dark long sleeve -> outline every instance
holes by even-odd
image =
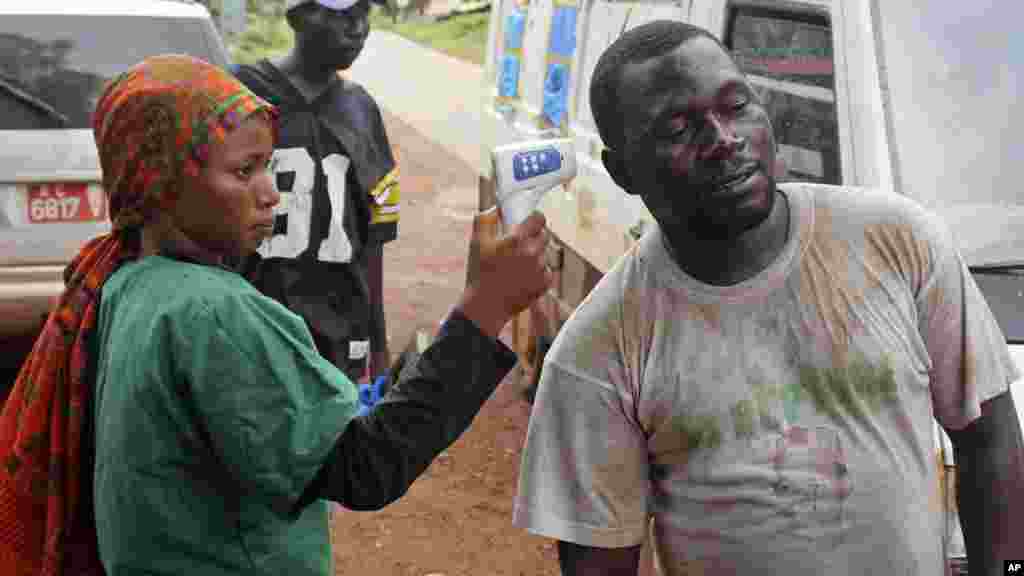
[[[397,383],[367,415],[357,417],[348,425],[333,449],[326,463],[306,490],[299,504],[302,508],[317,499],[332,500],[352,510],[377,510],[400,498],[438,455],[458,439],[517,360],[515,354],[502,343],[482,333],[472,322],[456,310],[445,324],[437,339],[423,354],[417,363],[406,368]]]

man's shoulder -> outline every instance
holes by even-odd
[[[640,308],[650,292],[647,288],[652,280],[650,276],[650,263],[644,241],[634,245],[595,285],[560,329],[549,355],[572,364],[577,356],[592,353],[609,353],[616,344],[619,335],[627,328],[624,323],[627,318],[638,318],[642,316]]]
[[[937,213],[929,209],[919,202],[907,196],[888,189],[846,185],[831,185],[801,182],[793,182],[778,185],[780,190],[809,203],[816,218],[826,212],[832,225],[841,222],[846,226],[862,226],[866,227],[896,225],[905,230],[929,236],[943,233],[944,225]]]
[[[823,184],[807,182],[788,182],[779,184],[778,188],[785,193],[798,194],[810,199],[815,207],[854,213],[909,216],[921,217],[930,215],[922,204],[907,196],[885,188],[862,186]]]
[[[241,82],[251,89],[262,88],[269,85],[272,86],[280,82],[276,76],[267,72],[269,72],[265,66],[267,61],[262,60],[254,63],[248,64],[232,63],[228,69]]]
[[[264,66],[264,60],[253,64],[232,64],[229,70],[238,80],[259,97],[276,106],[280,105],[282,99],[287,93],[284,89],[281,78],[269,72]]]
[[[374,98],[364,86],[346,76],[339,76],[340,80],[338,86],[338,97],[344,98],[376,110],[379,106]]]
[[[921,280],[933,272],[932,266],[949,260],[957,251],[957,246],[948,224],[939,214],[913,199],[890,190],[851,186],[830,186],[814,184],[791,184],[779,189],[807,193],[809,222],[813,229],[808,241],[819,243],[843,242],[848,248],[879,265],[892,265],[900,267],[898,271],[902,276]]]
[[[379,105],[366,88],[351,79],[341,76],[339,82],[332,91],[332,96],[322,105],[328,108],[327,115],[345,119],[343,122],[360,132],[372,133],[383,128],[381,111]]]

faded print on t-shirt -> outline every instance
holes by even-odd
[[[1014,374],[1002,337],[946,234],[921,208],[899,197],[873,192],[821,186],[785,185],[791,209],[791,240],[774,265],[750,281],[726,288],[708,286],[688,277],[670,260],[658,231],[651,233],[601,281],[560,334],[548,357],[528,433],[515,524],[552,537],[596,546],[621,546],[643,541],[647,517],[653,517],[659,562],[666,574],[736,574],[754,569],[772,573],[831,574],[938,574],[943,568],[943,501],[939,493],[932,430],[933,412],[946,426],[959,427],[976,416],[979,403],[1005,389]]]

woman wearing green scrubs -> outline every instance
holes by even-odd
[[[535,215],[509,235],[496,239],[494,214],[477,216],[470,252],[470,280],[435,342],[410,372],[366,415],[358,416],[357,387],[319,355],[303,320],[253,288],[228,264],[253,251],[274,229],[274,208],[281,200],[268,170],[274,146],[276,111],[219,68],[183,55],[149,58],[113,81],[98,103],[94,126],[114,231],[89,242],[65,272],[67,288],[20,375],[0,421],[0,519],[0,560],[19,574],[196,575],[248,575],[333,576],[328,533],[328,500],[354,510],[376,510],[399,498],[429,463],[458,437],[515,362],[515,355],[496,339],[504,324],[546,289],[552,279],[542,260],[547,240],[542,216]]]

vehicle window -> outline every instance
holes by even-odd
[[[1024,270],[988,271],[975,270],[973,276],[975,280],[1004,335],[1011,344],[1024,344]]]
[[[725,43],[762,98],[771,117],[780,154],[786,163],[787,179],[832,184],[841,184],[841,170],[834,83],[834,66],[831,29],[828,18],[824,15],[755,7],[732,7],[725,37]]]
[[[214,50],[205,20],[127,16],[40,15],[4,15],[0,20],[0,130],[26,129],[89,128],[92,110],[107,80],[148,56],[163,53],[187,53],[220,65],[226,65],[225,57]]]

